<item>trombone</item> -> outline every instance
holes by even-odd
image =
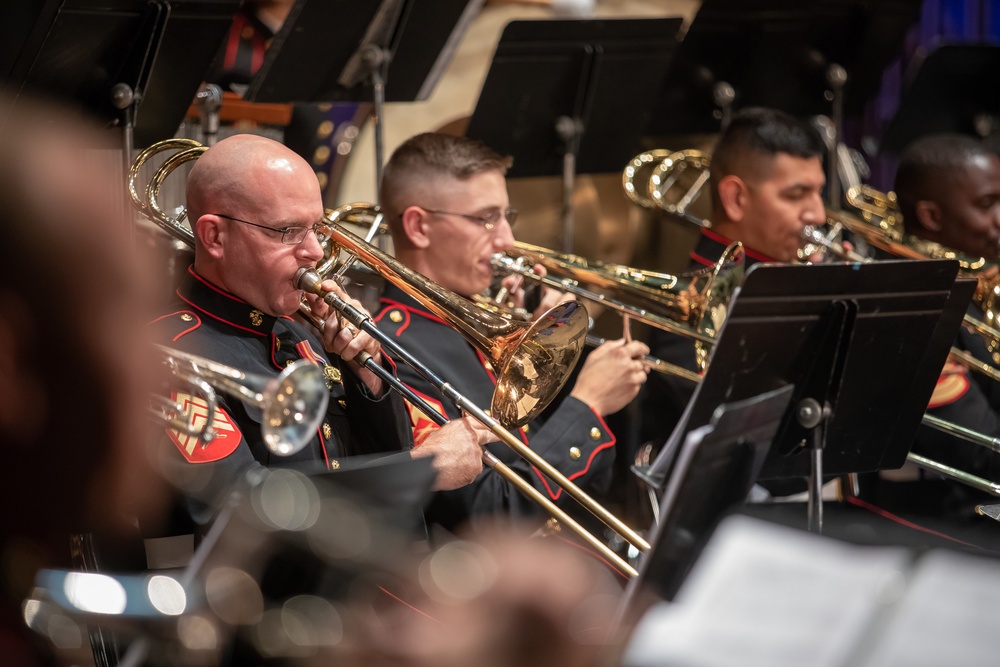
[[[803,259],[819,252],[828,252],[850,262],[866,262],[870,259],[845,249],[834,241],[841,230],[847,229],[869,244],[896,256],[909,259],[951,258],[959,260],[962,275],[977,278],[978,286],[973,299],[986,315],[984,322],[966,314],[962,325],[984,337],[990,353],[997,359],[1000,354],[1000,330],[996,324],[1000,314],[1000,267],[982,258],[970,258],[937,244],[903,234],[901,216],[894,193],[883,193],[866,185],[848,188],[845,196],[849,204],[860,212],[861,220],[844,212],[827,211],[827,235],[812,227],[805,228],[799,256]],[[709,158],[696,151],[652,151],[636,156],[625,169],[622,176],[625,193],[632,201],[646,208],[656,207],[700,226],[707,226],[707,222],[690,214],[686,207],[699,196],[708,180]],[[907,460],[999,497],[1000,485],[910,452]],[[925,414],[922,423],[1000,453],[1000,440]],[[960,349],[952,348],[950,356],[972,369],[1000,382],[1000,370]],[[667,191],[678,186],[682,189],[679,197],[667,197]],[[681,176],[689,169],[699,176],[693,180]],[[701,370],[705,367],[701,350],[696,349]],[[681,187],[684,180],[691,185]]]
[[[622,172],[622,183],[626,196],[641,207],[649,209],[660,209],[675,217],[702,227],[710,226],[708,222],[689,211],[689,207],[703,195],[709,180],[709,157],[701,151],[695,150],[672,151],[664,149],[657,149],[641,153],[633,158]]]
[[[213,425],[217,402],[216,390],[222,391],[263,412],[262,431],[265,444],[270,451],[284,457],[298,452],[309,442],[324,416],[329,399],[321,368],[311,362],[300,360],[288,366],[275,378],[246,373],[202,357],[157,344],[157,352],[173,377],[190,384],[206,404],[198,408],[192,400],[185,405],[158,395],[152,396],[150,410],[154,417],[165,422],[167,427],[192,437],[205,448],[216,435]]]
[[[426,279],[339,226],[340,218],[348,213],[377,212],[377,207],[353,204],[328,213],[324,243],[330,250],[329,260],[321,261],[322,271],[331,270],[334,258],[343,248],[363,261],[452,325],[485,351],[499,372],[492,410],[499,419],[492,417],[438,377],[374,325],[368,315],[321,287],[323,275],[304,268],[296,277],[297,286],[320,295],[347,320],[376,339],[388,351],[413,366],[453,402],[488,427],[504,442],[562,487],[572,497],[641,552],[650,550],[650,544],[514,436],[500,421],[514,426],[528,422],[558,393],[581,352],[588,321],[585,308],[574,302],[562,303],[533,324],[512,323],[501,316],[490,314],[464,299]],[[207,147],[189,146],[170,156],[155,173],[137,207],[140,212],[177,239],[194,246],[193,232],[182,224],[183,214],[172,217],[165,213],[157,199],[165,178],[182,163],[196,159]],[[501,476],[575,532],[626,575],[635,576],[635,569],[516,473],[484,449],[484,464],[495,469]],[[443,424],[446,419],[368,356],[357,360],[436,421]],[[140,153],[130,172],[129,192],[138,192],[135,183],[141,163],[161,151],[176,147],[161,142]],[[311,321],[316,322],[306,304],[299,310]]]
[[[495,269],[608,306],[623,316],[627,333],[628,322],[633,319],[695,340],[699,368],[704,368],[708,354],[707,344],[713,343],[724,320],[729,301],[742,280],[744,256],[741,244],[733,243],[714,266],[682,276],[644,271],[620,265],[587,260],[575,255],[562,254],[523,242],[515,242],[514,248],[494,256],[492,262]],[[686,373],[674,373],[664,361],[650,366],[691,379]],[[583,284],[613,291],[617,299],[587,288]],[[546,267],[547,274],[541,277],[532,270],[534,263]]]
[[[907,460],[919,466],[939,473],[996,496],[1000,496],[1000,484],[910,452],[907,456]],[[1000,439],[974,431],[925,413],[921,421],[927,426],[1000,453]],[[803,233],[804,240],[823,246],[829,253],[847,261],[866,263],[872,260],[833,242],[829,236],[812,227],[806,227]],[[978,359],[969,353],[956,347],[952,347],[949,356],[971,369],[981,373],[994,380],[1000,381],[1000,370]],[[928,259],[927,255],[920,254],[910,246],[879,236],[877,246],[889,252],[898,247],[900,255],[908,259]],[[991,341],[1000,342],[1000,332],[967,314],[963,317],[963,325]],[[865,224],[843,213],[838,213],[835,218],[838,223],[850,221],[843,225],[852,231],[859,225],[863,230]],[[875,239],[874,233],[870,228],[865,231]]]

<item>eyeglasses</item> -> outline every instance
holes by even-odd
[[[451,215],[461,217],[479,223],[488,231],[492,231],[503,217],[511,228],[514,226],[517,220],[519,213],[517,209],[510,207],[506,208],[503,212],[493,211],[481,215],[469,214],[419,207],[429,213],[444,215]]]
[[[274,228],[244,220],[223,214],[214,213],[216,216],[274,232],[281,232],[281,243],[288,245],[296,245],[302,242],[310,231],[316,232],[318,235],[322,229],[326,228],[325,222],[317,222],[310,226],[293,226],[282,228]]]

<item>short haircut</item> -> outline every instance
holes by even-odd
[[[498,171],[505,175],[512,163],[512,158],[500,154],[479,141],[464,137],[435,133],[423,133],[410,138],[395,150],[383,170],[380,194],[382,207],[390,226],[394,226],[402,211],[416,202],[410,200],[416,190],[428,177],[447,176],[462,180],[483,172]]]
[[[956,178],[960,178],[962,169],[975,159],[992,155],[991,151],[980,141],[970,136],[952,133],[939,133],[925,136],[911,143],[901,156],[894,187],[906,229],[910,231],[919,228],[916,212],[916,203],[920,200],[937,200]]]
[[[816,130],[783,111],[759,107],[748,107],[736,113],[718,139],[712,155],[710,170],[713,208],[720,211],[721,203],[718,197],[718,184],[722,178],[734,174],[744,179],[755,173],[759,173],[770,165],[770,160],[780,153],[788,154],[794,157],[808,159],[822,156],[826,149]]]

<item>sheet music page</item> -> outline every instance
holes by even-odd
[[[860,547],[747,517],[733,515],[721,524],[672,604],[665,603],[651,609],[640,622],[627,648],[623,664],[627,667],[679,666],[690,667],[840,667],[857,646],[888,593],[903,587],[911,556],[903,549]]]
[[[994,667],[1000,663],[1000,563],[995,559],[942,550],[929,553],[922,557],[911,576],[912,582],[897,604],[894,614],[885,622],[872,629],[868,644],[874,647],[866,660],[858,660],[851,663],[868,667],[934,667],[952,665]]]

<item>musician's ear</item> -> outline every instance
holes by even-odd
[[[405,237],[414,248],[423,249],[427,248],[431,242],[429,230],[430,220],[431,216],[423,209],[417,206],[410,206],[403,210],[401,217],[401,225],[403,234]]]
[[[943,225],[943,212],[941,207],[937,202],[929,200],[918,200],[915,204],[914,208],[918,224],[922,227],[929,231],[936,232],[942,231]]]
[[[739,222],[743,219],[748,195],[747,185],[740,177],[731,174],[720,179],[717,188],[720,203],[726,218],[734,222]]]

